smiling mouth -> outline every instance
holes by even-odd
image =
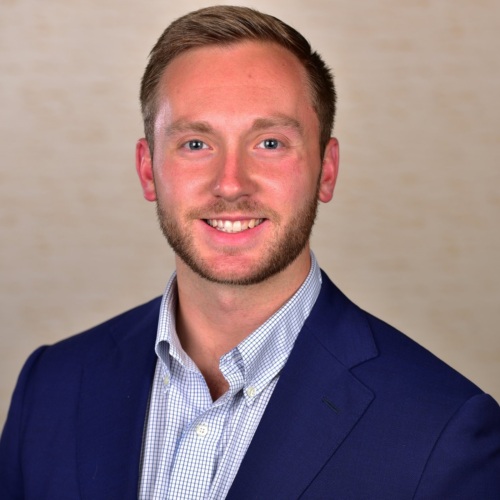
[[[238,233],[246,230],[251,229],[261,224],[265,219],[261,218],[257,219],[252,219],[232,221],[219,219],[205,219],[205,222],[212,227],[220,231],[228,233]]]

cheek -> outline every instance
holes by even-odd
[[[268,192],[267,201],[270,207],[279,212],[290,213],[300,209],[304,204],[309,202],[315,195],[316,190],[315,186],[308,186],[306,180],[302,178],[302,181],[282,183],[279,185],[273,187],[273,189]]]
[[[157,195],[162,205],[168,207],[178,213],[182,213],[199,204],[207,197],[208,191],[204,182],[199,175],[186,175],[186,169],[171,169],[163,169],[157,176],[155,180]]]
[[[170,172],[163,168],[155,171],[155,188],[158,199],[162,206],[169,206],[173,204],[178,205],[178,198],[182,199],[180,188],[182,188],[182,184],[178,184],[174,176],[172,176]]]
[[[276,197],[286,202],[288,200],[289,203],[298,202],[299,204],[302,200],[309,199],[316,194],[319,176],[319,171],[315,173],[302,168],[296,168],[298,169],[288,170],[286,174],[273,182],[271,186]]]

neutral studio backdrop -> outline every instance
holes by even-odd
[[[322,266],[345,293],[364,308],[397,326],[500,400],[500,230],[500,63],[499,52],[500,3],[494,0],[377,0],[250,0],[244,4],[275,14],[305,34],[334,70],[340,97],[335,133],[341,144],[341,171],[333,203],[322,206],[312,244]],[[0,274],[0,427],[4,420],[16,377],[27,355],[40,344],[55,342],[161,293],[173,268],[173,257],[158,229],[153,206],[143,200],[134,167],[134,146],[142,132],[137,89],[149,50],[169,22],[188,11],[212,4],[206,1],[132,0],[0,0]]]

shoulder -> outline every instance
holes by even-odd
[[[21,376],[36,372],[37,376],[53,377],[60,381],[62,372],[68,375],[72,372],[79,371],[81,366],[87,363],[96,363],[106,358],[111,350],[120,347],[133,350],[137,344],[148,344],[153,347],[156,335],[161,297],[158,297],[150,301],[126,311],[76,335],[71,336],[52,345],[43,346],[36,350],[28,359],[25,365]]]
[[[23,411],[24,416],[29,419],[36,413],[51,415],[64,410],[72,414],[77,406],[83,380],[92,380],[91,391],[95,391],[118,373],[118,377],[131,373],[139,367],[145,367],[147,372],[154,363],[154,348],[161,297],[118,315],[90,329],[49,346],[42,346],[30,355],[20,374],[14,394],[12,406],[25,407]],[[100,380],[95,374],[101,373]],[[25,410],[29,405],[30,411]]]
[[[390,325],[368,313],[360,311],[365,317],[372,333],[379,355],[373,362],[382,376],[393,376],[398,375],[394,383],[403,386],[412,386],[414,390],[419,389],[429,394],[445,392],[450,397],[471,397],[482,392],[475,384],[424,347],[405,334]]]
[[[146,330],[156,329],[161,301],[161,296],[145,303],[130,309],[107,320],[89,329],[60,341],[50,346],[46,347],[46,351],[56,354],[67,354],[82,355],[86,352],[104,344],[125,342]]]
[[[378,351],[378,356],[369,362],[354,369],[353,374],[371,384],[377,394],[378,404],[388,407],[396,401],[401,407],[397,410],[407,416],[410,421],[414,417],[426,432],[436,423],[436,429],[446,426],[449,418],[454,415],[469,401],[481,400],[485,394],[476,384],[421,345],[400,331],[368,313],[361,311],[368,324]],[[497,406],[497,419],[498,417],[498,405],[492,400],[493,406]],[[430,418],[421,418],[426,414]]]
[[[492,498],[491,491],[498,493],[500,485],[500,409],[497,402],[464,376],[419,344],[392,326],[361,309],[344,296],[325,276],[317,310],[308,329],[331,355],[331,363],[338,368],[339,361],[349,374],[348,379],[371,393],[372,399],[365,412],[349,436],[352,447],[344,448],[346,455],[360,449],[377,450],[378,468],[394,478],[408,478],[409,484],[420,485],[418,498],[477,498],[470,493],[476,491],[486,493],[480,498]],[[400,477],[393,472],[400,471]],[[325,374],[328,367],[324,365]]]
[[[468,399],[484,393],[476,385],[425,348],[395,328],[358,307],[339,291],[331,281],[324,274],[322,291],[318,300],[318,308],[313,324],[314,331],[320,341],[355,377],[374,392],[377,401],[376,406],[381,405],[388,408],[400,403],[401,412],[407,407],[408,412],[443,411],[443,416],[455,411]]]
[[[22,470],[26,478],[31,477],[31,484],[39,486],[40,477],[50,471],[55,486],[59,477],[64,477],[65,484],[71,484],[72,473],[76,468],[75,461],[78,435],[102,417],[104,422],[115,426],[127,411],[143,422],[146,405],[155,364],[154,344],[156,336],[161,298],[157,298],[110,319],[82,333],[75,335],[50,346],[42,346],[31,355],[23,367],[14,392],[8,416],[0,442],[0,498],[6,488],[19,489],[21,485],[13,482],[20,480]],[[109,433],[108,427],[104,426],[100,432]],[[47,457],[58,458],[45,461]]]

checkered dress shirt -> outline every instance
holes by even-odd
[[[311,252],[311,269],[306,279],[294,296],[253,333],[220,359],[220,369],[229,384],[229,390],[214,403],[202,374],[181,347],[175,328],[175,316],[177,296],[176,275],[171,276],[162,300],[155,351],[158,357],[150,399],[143,443],[139,493],[139,500],[164,500],[223,499],[228,492],[272,394],[280,373],[289,355],[295,341],[318,296],[321,286],[321,274],[315,258]]]

